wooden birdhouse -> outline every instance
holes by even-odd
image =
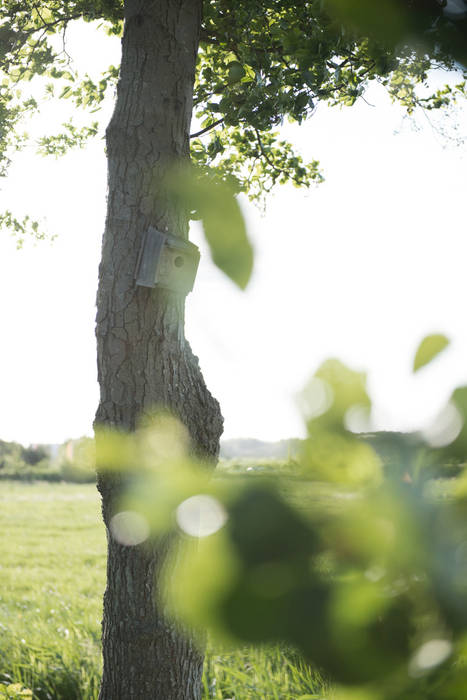
[[[183,239],[159,231],[151,226],[146,232],[143,239],[136,270],[136,285],[150,287],[162,287],[185,296],[192,290],[197,272],[200,256],[198,248],[192,243]]]

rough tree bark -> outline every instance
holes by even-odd
[[[195,452],[215,460],[223,424],[219,407],[205,386],[197,361],[183,335],[184,300],[169,291],[135,286],[134,274],[143,233],[150,225],[186,239],[188,230],[187,214],[174,206],[164,187],[167,171],[176,163],[189,158],[189,133],[192,110],[192,96],[203,0],[125,0],[125,27],[122,45],[122,58],[115,110],[107,130],[108,172],[108,206],[99,277],[97,322],[98,366],[101,395],[95,424],[133,431],[141,413],[156,406],[166,408],[181,418],[191,436]],[[99,700],[196,700],[201,694],[202,655],[155,607],[154,600],[158,585],[158,572],[166,555],[167,545],[126,547],[113,540],[109,527],[119,489],[118,480],[103,472],[97,477],[108,536],[108,579],[104,600],[103,633],[104,672]]]

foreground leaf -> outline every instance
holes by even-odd
[[[450,341],[444,334],[433,334],[425,337],[421,342],[418,348],[414,359],[413,368],[413,372],[415,372],[430,362],[449,345]]]
[[[186,170],[181,173],[174,174],[169,186],[174,195],[180,198],[183,204],[191,213],[192,218],[201,219],[205,236],[215,265],[239,287],[245,289],[249,281],[253,267],[253,249],[248,237],[244,218],[232,187],[227,183],[217,178],[210,177],[194,170]]]

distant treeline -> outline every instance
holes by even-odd
[[[67,441],[61,445],[34,444],[26,447],[18,443],[0,440],[0,479],[33,480],[84,482],[91,482],[95,480],[94,461],[94,439],[84,437],[79,439]]]
[[[44,445],[32,445],[27,447],[15,442],[8,442],[0,440],[0,469],[9,468],[14,465],[20,464],[25,465],[34,466],[43,460],[50,459],[50,450]]]
[[[76,440],[69,440],[61,445],[35,444],[27,447],[15,442],[0,441],[0,479],[42,480],[55,481],[91,482],[95,480],[94,465],[94,442],[92,438],[84,437]],[[250,438],[240,438],[221,441],[220,460],[244,460],[250,462],[261,460],[288,461],[297,456],[302,440],[293,439],[268,442]]]
[[[95,481],[95,447],[93,438],[83,437],[75,440],[69,440],[61,445],[34,444],[26,447],[18,443],[0,440],[0,480],[7,479],[89,482]],[[300,464],[304,441],[296,438],[270,442],[249,438],[239,438],[221,441],[220,458],[224,465],[232,467],[232,463],[238,463],[238,469],[243,470],[249,465],[264,467],[266,461],[270,462],[269,466],[272,470]],[[425,444],[421,434],[415,433],[381,432],[360,434],[360,438],[371,445],[381,459],[385,473],[402,477],[416,472],[425,450]],[[466,466],[458,461],[447,460],[442,450],[431,451],[430,465],[423,460],[424,467],[431,477],[447,477],[456,475]]]

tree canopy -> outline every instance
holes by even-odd
[[[304,3],[291,0],[242,0],[233,6],[228,0],[205,1],[194,93],[194,107],[198,125],[191,135],[191,157],[199,175],[226,182],[234,193],[245,193],[251,200],[260,200],[277,184],[290,182],[301,187],[323,180],[318,161],[305,162],[280,135],[279,126],[286,120],[299,123],[311,116],[321,101],[334,105],[352,106],[373,80],[382,84],[407,110],[440,108],[465,93],[465,80],[430,93],[427,89],[430,68],[441,67],[462,69],[466,20],[444,13],[439,0],[386,0],[376,6],[366,0],[312,0]],[[120,0],[80,1],[54,0],[18,2],[6,0],[0,9],[0,173],[6,175],[13,153],[29,143],[23,122],[40,110],[39,92],[70,101],[71,113],[76,107],[91,113],[88,125],[78,127],[71,117],[59,133],[34,140],[38,153],[60,155],[73,147],[82,146],[99,131],[95,116],[107,95],[115,90],[119,66],[108,66],[98,78],[79,74],[67,52],[66,31],[74,21],[96,22],[105,34],[121,35],[123,27],[123,4]],[[40,235],[38,224],[28,219],[18,220],[10,210],[0,213],[0,222],[21,236],[28,232]]]

